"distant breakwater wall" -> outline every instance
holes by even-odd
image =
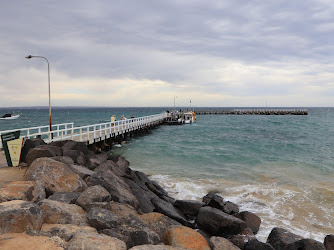
[[[308,115],[308,111],[304,109],[236,109],[232,110],[196,110],[194,111],[196,115],[247,115]]]

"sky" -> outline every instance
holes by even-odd
[[[42,58],[25,59],[26,55],[44,56],[50,63],[51,106],[144,107],[149,106],[172,107],[175,101],[177,106],[191,106],[246,107],[291,107],[334,106],[334,2],[330,0],[248,0],[208,0],[204,1],[192,0],[96,0],[92,1],[82,0],[32,0],[26,1],[0,0],[1,5],[0,12],[0,107],[48,106],[48,73],[47,62]]]

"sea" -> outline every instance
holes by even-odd
[[[309,113],[305,116],[245,115],[198,115],[195,123],[178,126],[160,126],[143,136],[138,136],[127,140],[125,144],[114,147],[110,153],[123,155],[129,162],[132,169],[144,172],[166,189],[174,199],[200,200],[209,192],[217,192],[226,200],[238,204],[241,211],[249,211],[258,215],[263,220],[257,236],[260,241],[265,241],[273,227],[281,227],[302,236],[323,242],[325,236],[334,232],[334,108],[307,108]],[[74,127],[107,122],[113,114],[118,119],[123,115],[128,118],[132,115],[138,117],[160,113],[174,108],[160,107],[154,108],[56,107],[52,109],[52,124],[74,122]],[[5,121],[0,119],[0,131],[46,125],[49,121],[47,107],[28,108],[0,108],[0,115],[13,112],[21,115],[17,120]],[[199,110],[224,110],[233,108],[216,108],[195,107]]]

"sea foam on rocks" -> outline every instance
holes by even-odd
[[[129,162],[123,157],[104,152],[93,154],[84,143],[65,141],[46,144],[40,139],[26,140],[23,150],[25,152],[23,161],[28,161],[28,168],[24,177],[25,182],[14,182],[0,188],[0,233],[24,233],[28,236],[23,239],[41,238],[58,239],[57,249],[160,249],[221,249],[221,245],[228,249],[296,249],[308,249],[309,246],[316,247],[311,249],[326,249],[322,243],[300,237],[280,229],[274,228],[266,243],[256,240],[256,234],[261,224],[261,219],[254,213],[243,211],[235,204],[214,193],[205,195],[202,201],[176,200],[172,197],[156,182],[151,180],[142,172],[132,170],[129,166]],[[326,245],[330,246],[333,239],[329,236],[326,241]],[[5,243],[8,238],[0,237],[0,245]],[[21,187],[25,187],[30,190],[26,192]]]

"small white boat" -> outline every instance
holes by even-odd
[[[188,113],[184,113],[184,123],[187,124],[193,123],[196,119],[195,113],[193,112],[186,112]]]
[[[0,120],[9,120],[18,119],[16,118],[20,117],[20,115],[10,114],[6,114],[2,116],[1,115]]]

